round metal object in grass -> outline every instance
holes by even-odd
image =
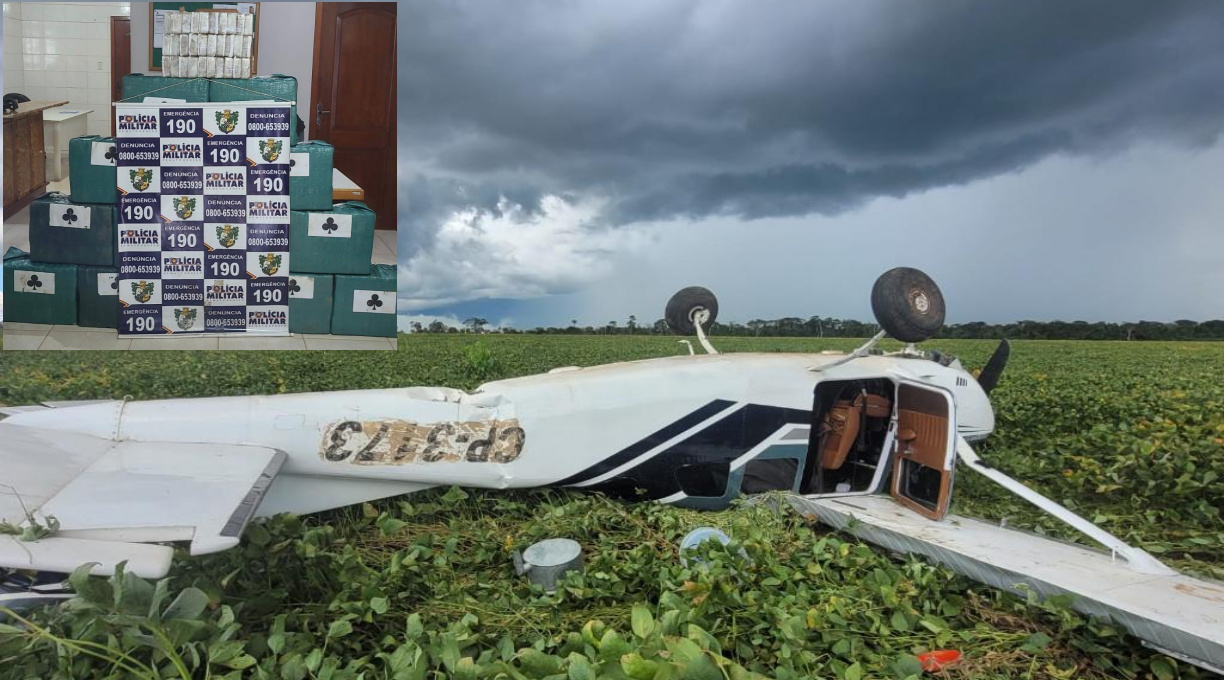
[[[534,543],[521,553],[516,551],[513,556],[516,573],[527,576],[529,581],[540,586],[548,593],[555,592],[557,581],[567,572],[581,567],[582,563],[581,545],[572,539],[556,538]]]

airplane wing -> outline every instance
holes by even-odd
[[[286,458],[283,452],[268,447],[158,442],[113,441],[92,436],[0,423],[0,522],[24,526],[30,512],[43,524],[49,516],[59,521],[60,528],[54,535],[35,541],[21,541],[15,536],[0,534],[0,567],[67,572],[86,562],[98,562],[92,573],[109,575],[119,561],[128,560],[127,570],[147,578],[159,578],[168,572],[173,548],[149,543],[187,540],[192,554],[212,553],[238,545],[241,534]]]

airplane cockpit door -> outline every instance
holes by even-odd
[[[951,394],[944,389],[904,382],[897,387],[897,423],[893,472],[890,493],[901,504],[928,518],[940,520],[947,514],[950,504],[955,468],[955,444],[956,430],[954,401]]]

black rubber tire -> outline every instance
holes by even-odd
[[[683,335],[693,335],[696,331],[695,323],[692,318],[692,314],[699,309],[706,309],[709,313],[709,318],[702,328],[707,333],[717,318],[718,308],[718,302],[713,293],[704,287],[696,286],[691,286],[682,289],[672,296],[667,304],[665,312],[665,319],[670,329],[675,333]]]
[[[910,343],[922,342],[934,336],[942,327],[945,317],[945,303],[941,291],[931,278],[919,270],[905,267],[897,267],[886,272],[878,278],[872,289],[871,302],[875,318],[888,335],[900,341]]]

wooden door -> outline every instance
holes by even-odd
[[[895,499],[916,512],[933,519],[942,519],[947,513],[950,503],[955,463],[955,441],[956,431],[953,401],[950,394],[938,389],[902,383],[897,391],[897,430],[891,494]]]
[[[34,147],[31,138],[31,127],[30,122],[33,116],[28,115],[13,120],[13,126],[15,143],[13,149],[16,156],[16,165],[15,182],[17,196],[21,197],[26,195],[32,191],[34,187],[32,168],[40,162],[44,163],[45,174],[45,162],[42,154],[36,153],[35,149],[42,151],[41,147]],[[41,129],[41,117],[39,117],[39,126]]]
[[[315,60],[309,110],[301,112],[310,123],[310,138],[329,142],[334,148],[334,166],[365,190],[365,203],[377,213],[376,228],[396,229],[396,2],[325,2],[316,4]]]
[[[17,190],[15,171],[15,143],[14,124],[6,119],[3,123],[3,196],[4,206],[8,206],[14,203],[20,195]]]
[[[131,52],[130,17],[110,17],[111,49],[111,102],[119,101],[122,96],[122,78],[131,71]],[[115,117],[112,109],[108,106],[108,111],[111,120],[110,124],[111,136],[115,136]]]

